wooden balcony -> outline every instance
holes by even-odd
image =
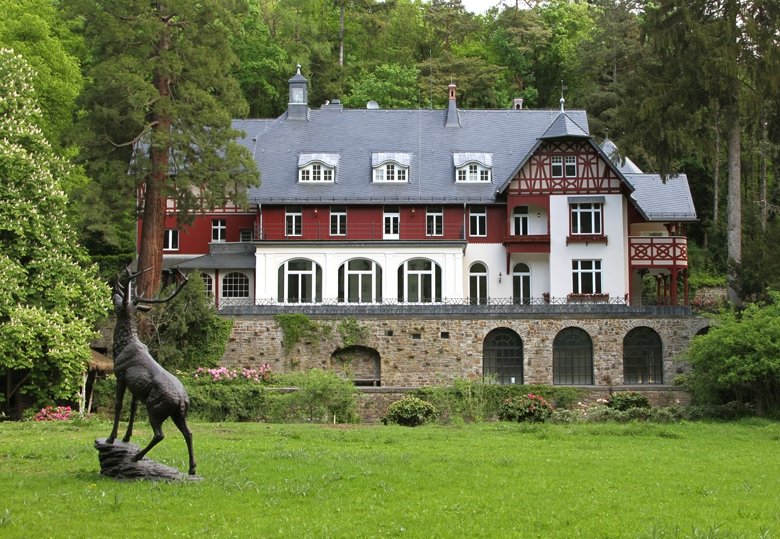
[[[511,235],[506,237],[503,243],[506,249],[507,253],[550,253],[550,234],[537,234],[535,235]]]
[[[629,263],[632,268],[673,268],[684,269],[688,267],[687,244],[687,238],[683,236],[631,236],[629,240]]]

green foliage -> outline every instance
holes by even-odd
[[[357,399],[358,391],[351,381],[343,379],[333,373],[319,369],[313,369],[306,371],[275,376],[275,384],[297,388],[296,391],[275,395],[276,419],[287,421],[303,421],[331,423],[353,423],[359,420],[357,412]]]
[[[416,67],[396,64],[381,64],[372,73],[361,73],[359,77],[351,82],[351,92],[342,100],[345,106],[353,108],[364,108],[368,101],[375,100],[384,109],[402,109],[417,108],[419,101],[417,85],[420,72]]]
[[[197,382],[185,379],[187,390],[191,400],[191,415],[195,418],[207,421],[219,422],[226,421],[261,421],[267,419],[268,407],[268,391],[265,385],[245,380],[227,383]]]
[[[311,340],[319,338],[321,332],[321,328],[317,323],[307,316],[299,313],[293,314],[278,314],[273,316],[282,329],[283,333],[283,348],[286,352],[290,352],[294,346],[303,340]]]
[[[394,402],[388,407],[387,412],[382,421],[386,424],[396,424],[404,426],[415,427],[434,420],[438,417],[439,413],[438,409],[432,404],[419,398],[411,396],[408,396]]]
[[[536,385],[503,385],[463,380],[455,380],[451,386],[445,386],[425,387],[414,390],[412,394],[434,404],[441,412],[442,420],[462,419],[468,421],[483,421],[497,418],[501,405],[505,400],[531,393],[542,396],[547,401],[559,409],[573,406],[583,397],[583,391],[573,387]]]
[[[17,393],[28,395],[41,404],[74,397],[80,385],[81,375],[90,356],[88,345],[93,336],[95,323],[106,314],[110,295],[106,286],[99,281],[83,250],[74,240],[75,235],[66,215],[67,200],[59,181],[68,172],[68,165],[57,157],[40,129],[40,113],[32,84],[33,72],[25,60],[8,49],[0,49],[0,273],[3,277],[0,283],[0,372],[4,378],[6,408]]]
[[[168,369],[193,370],[199,367],[207,367],[216,366],[224,353],[231,332],[233,321],[218,314],[213,303],[213,299],[208,296],[201,276],[197,271],[188,276],[188,282],[173,300],[156,306],[145,316],[146,326],[152,330],[148,340],[150,350],[159,363]],[[162,298],[174,290],[172,286],[160,293]]]
[[[551,415],[553,410],[549,403],[542,396],[531,393],[527,394],[508,398],[500,405],[498,412],[498,419],[502,421],[519,422],[544,422]]]
[[[343,318],[336,327],[342,340],[343,346],[346,347],[362,344],[364,343],[368,336],[368,329],[360,324],[358,320],[353,316]]]
[[[632,391],[620,391],[612,394],[607,401],[607,406],[615,410],[624,411],[635,408],[650,408],[650,404],[648,398],[644,395],[638,392]]]
[[[780,411],[780,293],[773,291],[770,295],[771,304],[749,304],[743,312],[727,311],[716,316],[716,322],[706,335],[701,335],[694,338],[684,358],[691,363],[693,369],[684,377],[683,382],[692,392],[698,402],[724,402],[735,400],[754,405],[758,415]]]

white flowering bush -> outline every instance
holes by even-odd
[[[90,353],[88,343],[93,336],[95,323],[108,311],[110,292],[99,279],[85,252],[75,241],[76,235],[66,218],[67,199],[59,180],[68,174],[68,164],[56,157],[39,126],[41,117],[32,84],[33,73],[24,58],[8,49],[0,49],[0,275],[0,372],[6,388],[12,388],[4,401],[12,402],[22,394],[42,403],[75,397]]]

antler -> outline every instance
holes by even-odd
[[[143,298],[143,293],[139,296],[135,296],[133,300],[134,303],[157,304],[169,302],[175,297],[188,282],[188,277],[182,273],[178,268],[175,271],[179,281],[173,293],[166,298],[153,298],[147,299]],[[142,271],[146,271],[152,268],[148,268]]]

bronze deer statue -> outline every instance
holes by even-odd
[[[128,267],[118,278],[113,297],[116,322],[113,340],[114,372],[116,379],[115,417],[112,432],[105,442],[112,445],[117,435],[125,390],[129,390],[132,396],[129,422],[123,441],[130,441],[138,400],[145,404],[154,436],[147,446],[132,457],[132,461],[139,461],[164,438],[161,426],[169,416],[185,438],[189,456],[189,474],[194,476],[196,466],[193,453],[192,434],[187,425],[186,418],[190,404],[188,394],[180,381],[156,362],[138,336],[135,314],[139,310],[149,310],[148,304],[168,302],[177,295],[187,281],[185,276],[170,296],[164,299],[146,299],[134,293],[134,281],[143,271],[132,273]]]

